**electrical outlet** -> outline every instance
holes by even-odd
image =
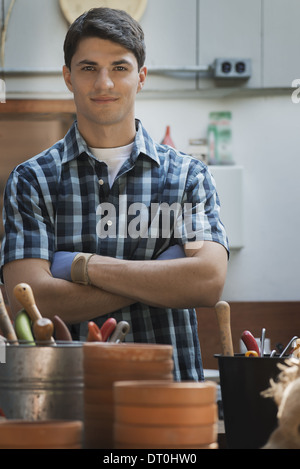
[[[228,58],[216,58],[213,65],[214,78],[223,79],[249,79],[251,75],[251,59],[235,58],[236,59]]]

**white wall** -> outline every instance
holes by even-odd
[[[282,96],[211,100],[201,99],[168,99],[150,100],[139,97],[136,108],[136,114],[157,141],[162,139],[166,125],[170,125],[174,142],[179,149],[186,150],[189,138],[205,136],[209,112],[215,110],[231,110],[235,162],[244,167],[244,232],[245,246],[241,251],[232,251],[229,263],[228,276],[223,295],[224,299],[231,301],[298,301],[300,297],[300,277],[299,273],[300,253],[299,241],[300,225],[299,209],[300,199],[300,154],[300,104],[293,104],[289,95]]]

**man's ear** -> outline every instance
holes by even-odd
[[[139,72],[139,80],[138,84],[137,93],[141,91],[145,83],[147,74],[147,69],[145,66],[141,68]]]
[[[68,86],[69,91],[73,92],[73,89],[71,79],[71,72],[69,68],[65,65],[63,67],[63,73],[64,81],[65,81],[67,88]]]

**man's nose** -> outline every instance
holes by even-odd
[[[102,69],[98,71],[96,78],[95,84],[95,88],[100,89],[112,89],[114,86],[114,84],[110,76],[109,71],[105,69]]]

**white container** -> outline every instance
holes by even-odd
[[[213,112],[209,114],[210,119],[210,123],[208,127],[208,163],[214,165],[220,165],[233,164],[232,147],[231,117],[231,112]]]

